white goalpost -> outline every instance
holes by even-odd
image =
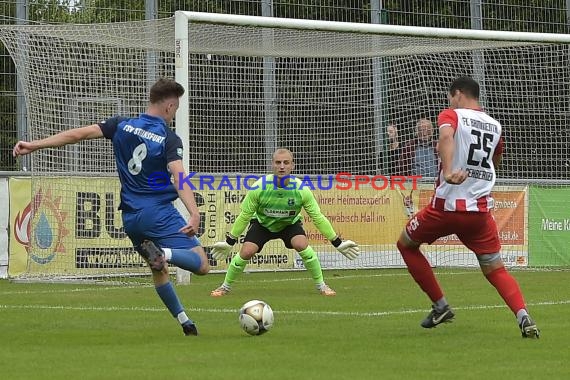
[[[446,94],[450,81],[460,75],[472,75],[482,84],[484,108],[504,125],[508,148],[495,193],[504,261],[511,266],[565,266],[569,264],[556,248],[538,250],[534,247],[547,246],[533,229],[532,193],[538,189],[565,191],[570,185],[566,172],[549,164],[542,171],[531,165],[534,156],[554,163],[561,149],[554,138],[541,151],[538,137],[568,125],[570,98],[569,35],[430,28],[287,19],[177,11],[174,17],[150,21],[81,25],[0,25],[0,38],[15,61],[26,94],[31,138],[38,139],[79,125],[90,124],[118,114],[134,116],[146,110],[148,86],[159,76],[173,77],[186,88],[174,125],[185,145],[183,160],[188,171],[195,172],[195,192],[201,215],[200,241],[207,248],[224,237],[236,217],[245,189],[227,186],[247,174],[261,175],[268,172],[271,154],[276,147],[287,147],[295,153],[295,175],[330,176],[341,172],[364,176],[413,173],[414,163],[410,160],[400,162],[401,173],[390,173],[387,125],[394,124],[398,129],[401,148],[414,139],[417,120],[426,118],[435,125],[438,111],[447,106]],[[117,278],[122,281],[149,273],[123,233],[119,210],[119,186],[110,142],[100,140],[82,143],[65,149],[49,149],[32,155],[32,180],[11,179],[10,194],[30,194],[16,198],[11,207],[11,277],[36,280]],[[427,178],[415,189],[375,189],[367,184],[358,189],[315,189],[315,195],[338,233],[363,245],[361,258],[351,263],[335,252],[305,216],[304,223],[310,240],[325,269],[399,267],[403,264],[394,245],[410,211],[425,205],[433,187],[433,179]],[[247,268],[251,270],[300,270],[303,262],[279,241],[268,243]],[[426,253],[434,266],[476,266],[476,259],[451,235],[426,248]],[[229,262],[210,261],[214,271],[225,271]],[[199,181],[200,174],[214,177],[213,184],[205,185]],[[545,201],[556,202],[548,194]]]

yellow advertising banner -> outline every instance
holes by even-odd
[[[33,181],[29,178],[9,178],[10,198],[10,217],[12,229],[10,236],[10,253],[9,272],[10,276],[16,276],[24,272],[65,275],[109,273],[113,271],[125,271],[125,268],[143,269],[146,265],[133,248],[123,229],[118,207],[119,201],[119,181],[115,178],[82,178],[51,177],[47,178],[37,178]]]
[[[133,248],[122,227],[121,216],[118,210],[120,186],[118,178],[36,177],[32,182],[30,178],[11,178],[9,182],[10,196],[10,247],[9,276],[16,276],[24,272],[79,274],[95,274],[131,271],[145,271],[145,264]],[[344,238],[358,242],[364,249],[364,254],[354,264],[358,266],[400,265],[401,261],[394,245],[410,215],[426,204],[433,191],[431,185],[415,190],[375,189],[369,186],[356,189],[342,190],[333,186],[329,189],[315,188],[313,192],[323,213],[331,222],[335,230]],[[201,220],[198,236],[206,250],[217,241],[223,240],[240,212],[240,205],[247,193],[246,189],[229,185],[234,179],[217,178],[208,184],[192,179]],[[526,246],[526,190],[522,188],[508,189],[494,192],[499,207],[495,214],[503,244]],[[279,239],[267,243],[262,252],[253,258],[247,269],[288,269],[301,267],[302,263],[295,251],[286,249]],[[320,256],[324,267],[336,267],[342,258],[312,223],[304,213],[302,220],[310,243]],[[211,259],[210,263],[215,271],[226,269],[230,259],[220,262]],[[450,237],[438,240],[434,245],[456,245],[461,243]],[[237,244],[234,253],[242,246]],[[322,260],[330,256],[332,261]]]
[[[397,240],[409,217],[427,204],[433,192],[433,185],[423,185],[413,189],[403,190],[375,189],[370,186],[347,190],[341,190],[334,187],[328,190],[315,188],[313,192],[322,212],[331,222],[336,231],[344,238],[358,242],[363,248],[363,253],[357,261],[356,266],[403,265],[395,246]],[[493,194],[495,200],[496,208],[493,212],[499,231],[499,236],[504,248],[503,259],[510,265],[526,265],[528,257],[526,187],[497,187]],[[202,243],[207,246],[225,238],[225,233],[229,231],[240,211],[240,204],[248,190],[233,190],[220,187],[216,181],[209,190],[203,190],[197,187],[196,194],[205,229],[201,236]],[[304,212],[302,220],[310,243],[319,254],[324,267],[331,268],[347,264],[335,258],[339,255],[332,247],[330,243],[316,228]],[[299,258],[293,251],[285,249],[281,241],[274,241],[267,244],[256,259],[264,263],[276,263],[281,269],[292,263],[295,268],[303,266]],[[454,250],[456,258],[451,259],[446,257],[446,262],[459,266],[470,265],[475,258],[461,243],[456,236],[452,235],[439,239],[425,250],[432,252],[441,251],[443,246],[457,246]],[[212,263],[215,269],[226,269],[229,259],[222,263]],[[234,254],[240,248],[237,244]],[[443,248],[448,254],[449,248]]]
[[[336,232],[346,239],[354,240],[362,246],[371,246],[394,245],[410,214],[419,201],[419,191],[377,190],[369,187],[356,190],[343,190],[332,188],[328,190],[315,188],[313,193],[323,213],[331,222]],[[201,215],[203,228],[200,232],[200,239],[203,245],[207,247],[225,238],[225,233],[229,232],[240,211],[240,205],[247,194],[247,190],[220,186],[221,182],[217,181],[208,186],[196,186],[195,194]],[[281,240],[274,240],[267,243],[260,254],[256,255],[248,267],[249,269],[294,268],[302,267],[302,263],[295,251],[286,249]],[[302,219],[309,242],[323,259],[323,255],[340,256],[325,237],[318,231],[304,211]],[[210,262],[214,269],[226,269],[230,258],[222,262]],[[236,253],[241,246],[237,244],[232,255]],[[241,235],[241,241],[245,235]]]
[[[9,258],[8,273],[10,277],[18,276],[26,270],[28,259],[28,253],[26,248],[31,245],[30,238],[31,226],[30,222],[31,216],[31,183],[30,178],[9,178],[9,209],[11,231],[9,235]]]
[[[499,238],[502,246],[501,255],[503,262],[508,266],[528,266],[529,261],[528,236],[528,188],[524,186],[495,186],[492,193],[495,203],[492,213],[497,225]],[[473,266],[478,265],[475,257],[461,242],[455,234],[439,238],[430,246],[423,246],[424,251],[435,265],[464,266]],[[434,191],[425,189],[420,192],[419,207],[427,205]]]
[[[502,245],[525,245],[527,242],[526,215],[528,214],[526,198],[527,190],[521,186],[517,189],[497,187],[492,194],[495,202],[495,205],[492,211],[494,217],[499,231],[499,237]],[[460,245],[462,244],[454,234],[450,236],[441,238],[434,242],[435,245]],[[422,191],[420,194],[420,207],[427,205],[434,191]]]
[[[198,235],[203,246],[208,247],[219,241],[225,240],[226,232],[229,232],[239,213],[241,204],[248,190],[235,190],[223,188],[218,181],[212,185],[212,189],[207,186],[199,186],[199,183],[193,181],[196,187],[194,192],[201,218],[201,224]],[[251,259],[248,269],[290,269],[294,268],[295,252],[286,248],[281,240],[274,240],[267,243],[261,252]],[[245,234],[239,238],[238,244],[234,246],[235,250],[225,261],[218,261],[211,259],[210,263],[213,269],[226,269],[233,255],[238,253]]]

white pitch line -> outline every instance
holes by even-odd
[[[126,285],[105,286],[99,285],[82,288],[66,288],[46,290],[37,290],[9,291],[0,291],[0,295],[37,294],[75,293],[97,291],[95,292],[114,290],[132,289],[150,287],[154,286],[150,283],[148,284]],[[247,276],[258,273],[269,273],[267,272],[245,272],[240,281],[245,284],[250,283],[274,283],[300,281],[307,281],[307,277],[284,278],[266,279],[251,279]],[[353,275],[344,275],[330,276],[331,279],[336,280],[359,278],[372,278],[395,277],[410,277],[409,273],[407,271],[400,273],[389,273],[367,274],[360,273]],[[436,276],[459,275],[470,275],[474,274],[478,276],[482,276],[481,272],[476,269],[457,272],[449,272],[444,270],[440,272],[434,267]],[[519,271],[524,273],[537,272],[543,272],[546,270],[538,269],[526,269]],[[203,282],[191,284],[190,286],[212,286]],[[550,271],[567,271],[565,270],[547,270]]]
[[[45,294],[70,293],[77,293],[94,291],[98,292],[102,291],[117,290],[130,289],[134,289],[148,287],[153,287],[152,283],[145,285],[134,285],[126,286],[124,285],[110,286],[105,287],[101,286],[88,287],[84,288],[66,288],[47,290],[32,290],[14,291],[10,291],[0,292],[0,295],[17,295],[24,294],[22,295]]]
[[[429,311],[429,309],[411,309],[407,310],[399,310],[375,312],[347,312],[325,311],[287,311],[275,312],[282,314],[300,314],[321,315],[344,316],[373,317],[398,315],[422,313]],[[470,305],[458,307],[453,307],[454,310],[481,310],[490,309],[507,308],[507,306],[503,304],[504,305]],[[570,300],[563,300],[559,301],[548,301],[532,303],[528,303],[527,306],[549,306],[570,304]]]
[[[49,305],[12,305],[0,304],[0,310],[5,309],[47,310],[80,311],[114,312],[118,311],[137,312],[165,312],[165,308],[145,307],[103,307],[81,306]],[[331,311],[299,310],[273,310],[277,314],[310,315],[337,316],[376,317],[422,313],[425,313],[428,309],[412,309],[408,310],[400,310],[369,312],[353,312]],[[187,308],[187,312],[226,313],[237,313],[238,309],[224,308]],[[506,308],[506,305],[468,305],[466,306],[454,307],[454,310],[480,310]],[[549,301],[537,302],[526,304],[529,306],[535,307],[540,306],[554,306],[570,304],[570,300],[562,300],[558,301]]]
[[[75,293],[96,291],[96,292],[112,290],[134,289],[154,286],[150,282],[149,284],[129,285],[103,286],[102,285],[80,288],[65,288],[45,290],[33,290],[11,291],[0,291],[0,296],[4,295],[35,294]],[[367,274],[332,276],[330,277],[335,280],[359,278],[374,278],[411,276],[406,272],[404,273],[393,273]],[[264,273],[262,272],[246,272],[241,283],[249,283],[253,282],[258,283],[274,283],[281,282],[308,281],[307,277],[272,279],[248,279],[247,276],[256,273]],[[462,275],[475,273],[481,275],[480,271],[466,271],[464,272],[448,272],[436,273],[438,276],[443,275]],[[198,284],[191,284],[191,286],[202,285],[207,285],[204,283]]]
[[[392,273],[370,274],[345,275],[335,276],[326,276],[329,278],[336,280],[342,279],[365,278],[397,277],[411,277],[408,272],[403,272],[401,273]],[[258,280],[251,280],[250,282],[269,283],[279,282],[300,281],[306,281],[308,277],[301,277],[297,278],[274,279]],[[478,270],[472,270],[474,271],[451,272],[438,272],[434,273],[438,276],[443,275],[460,275],[471,274],[475,273],[481,276],[481,272]],[[244,278],[244,282],[249,282],[246,276]],[[248,276],[256,272],[249,272]],[[325,275],[328,273],[324,271]]]

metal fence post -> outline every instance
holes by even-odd
[[[265,157],[268,170],[271,170],[270,159],[277,147],[277,138],[278,118],[276,105],[275,76],[275,57],[263,56],[263,83],[264,105],[265,127]],[[273,0],[262,0],[261,7],[263,17],[273,17]],[[273,30],[264,30],[263,39],[263,43],[270,49],[273,44]]]
[[[386,63],[385,59],[377,57],[372,57],[372,77],[373,91],[374,133],[376,144],[375,148],[376,160],[376,169],[377,173],[388,174],[387,159],[387,146],[385,136],[385,128],[387,123],[386,110],[387,101],[386,80]],[[370,13],[371,19],[371,23],[380,24],[384,21],[380,17],[383,11],[383,5],[381,0],[371,0],[371,8]]]
[[[485,61],[484,52],[476,50],[473,53],[473,78],[478,81],[480,88],[480,102],[483,107],[486,105],[486,94],[485,71]],[[470,0],[471,20],[471,28],[481,30],[483,29],[482,0]]]
[[[157,53],[153,51],[149,51],[146,53],[147,69],[147,84],[148,90],[155,83],[158,78],[157,77],[158,60]],[[145,0],[145,20],[153,20],[158,18],[158,9],[157,0]]]
[[[17,131],[17,140],[27,140],[31,137],[29,133],[27,122],[27,111],[26,102],[23,85],[21,80],[22,70],[25,70],[25,67],[22,67],[16,71],[17,78],[16,85],[16,109]],[[16,24],[27,24],[28,20],[28,0],[17,0],[16,5]],[[19,170],[31,170],[31,164],[30,155],[21,157]]]

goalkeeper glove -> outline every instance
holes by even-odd
[[[218,242],[213,245],[210,252],[215,260],[222,260],[228,257],[234,244],[236,243],[237,239],[228,234],[225,241]]]
[[[346,240],[342,241],[340,237],[338,237],[331,242],[335,248],[347,258],[350,260],[353,260],[360,255],[360,249],[358,245],[354,242],[350,240]]]

